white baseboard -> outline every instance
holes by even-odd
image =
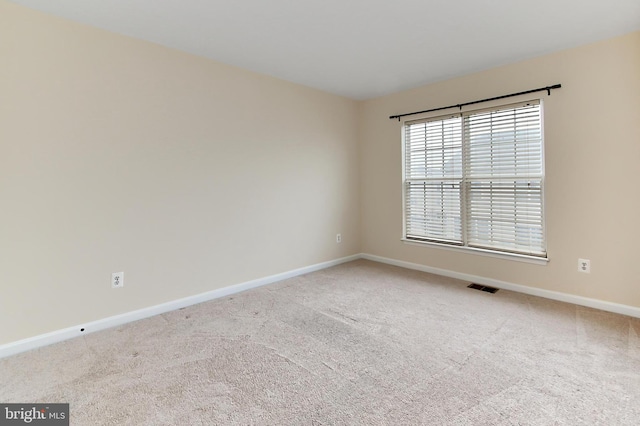
[[[334,266],[347,262],[359,259],[361,255],[354,255],[301,268],[237,284],[196,295],[183,298],[157,305],[94,321],[36,336],[7,344],[0,345],[0,358],[2,358],[90,333],[121,325],[196,304],[223,297],[283,280]]]
[[[633,317],[640,318],[640,308],[632,306],[615,303],[559,292],[521,285],[479,276],[452,271],[379,256],[363,253],[360,257],[364,259],[415,270],[426,272],[457,279],[526,294],[569,303]]]
[[[358,259],[365,259],[377,262],[439,275],[545,298],[629,316],[640,318],[640,308],[548,290],[536,288],[449,270],[363,253],[350,256],[305,267],[222,288],[149,307],[36,336],[7,344],[0,345],[0,358],[6,357],[90,333],[106,329],[200,303],[230,295],[290,278],[327,268]]]

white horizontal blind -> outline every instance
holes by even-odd
[[[405,130],[405,224],[407,238],[434,240],[447,243],[462,244],[461,200],[463,171],[462,164],[462,119],[460,115],[442,119],[407,123]]]
[[[487,110],[471,112],[451,117],[409,122],[405,126],[405,235],[406,239],[425,240],[539,256],[546,256],[543,225],[543,153],[541,111],[538,101]]]
[[[542,212],[542,183],[543,173],[542,150],[542,133],[539,102],[513,106],[503,109],[475,112],[464,116],[464,133],[467,150],[464,163],[466,192],[467,242],[469,246],[483,247],[534,255],[544,255]]]

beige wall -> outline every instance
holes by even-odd
[[[0,340],[1,344],[257,278],[359,253],[357,102],[345,99],[151,44],[58,19],[0,0]],[[125,288],[110,289],[111,272],[125,271]],[[342,232],[343,244],[335,244],[335,233]]]
[[[439,83],[365,102],[361,106],[361,210],[362,252],[483,277],[640,307],[639,241],[640,193],[637,176],[640,165],[640,31],[626,36]],[[544,266],[404,244],[400,240],[402,232],[400,122],[387,119],[390,115],[448,105],[549,85],[561,82],[563,87],[543,97],[545,114],[546,186],[546,215],[549,263]],[[577,273],[578,257],[591,259],[592,274]]]

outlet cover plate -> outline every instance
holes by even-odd
[[[590,273],[590,260],[588,259],[578,259],[578,271],[581,272],[586,273]]]
[[[112,288],[122,288],[124,285],[124,272],[115,272],[117,273],[112,273],[111,282],[111,284]]]

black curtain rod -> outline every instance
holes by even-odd
[[[453,108],[458,108],[461,110],[463,106],[471,105],[495,100],[527,94],[532,93],[543,91],[547,91],[548,95],[550,95],[552,89],[558,89],[562,87],[561,84],[555,84],[555,85],[534,89],[521,92],[504,95],[470,102],[443,107],[420,111],[390,116],[389,119],[395,119],[397,118],[399,122],[401,117],[431,112]]]

